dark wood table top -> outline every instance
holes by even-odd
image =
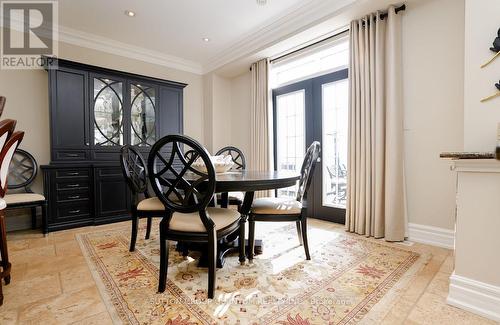
[[[264,190],[268,190],[292,186],[295,185],[300,176],[299,173],[278,171],[256,171],[246,170],[244,171],[231,171],[224,173],[218,173],[216,176],[216,192],[226,192],[235,191],[250,192]]]

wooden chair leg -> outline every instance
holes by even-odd
[[[31,207],[31,225],[32,229],[36,229],[37,224],[36,207]]]
[[[152,224],[152,217],[148,217],[147,220],[147,226],[145,239],[147,240],[151,237],[150,236]]]
[[[310,256],[308,244],[307,231],[307,218],[305,217],[303,217],[301,221],[301,225],[303,244],[306,256],[306,259],[309,260],[311,259]]]
[[[250,262],[253,261],[254,254],[255,240],[255,222],[254,220],[250,220],[248,221],[249,225],[249,247],[248,258]]]
[[[209,231],[208,238],[208,265],[209,263],[208,272],[208,295],[207,293],[209,299],[213,299],[215,294],[216,277],[216,273],[217,245],[217,241],[215,227],[213,231]]]
[[[46,202],[41,206],[42,214],[42,225],[43,233],[46,234],[48,233],[48,227],[47,212],[48,206]]]
[[[246,216],[241,216],[239,224],[240,229],[239,230],[239,261],[241,265],[244,265],[245,263],[246,258],[245,253],[245,236],[246,232],[245,228],[246,220]]]
[[[137,215],[137,211],[132,211],[132,225],[131,236],[130,247],[129,251],[132,252],[135,250],[135,246],[137,237],[139,221],[139,219]]]
[[[2,282],[0,278],[0,306],[4,305],[3,304],[4,297],[3,295]]]
[[[2,272],[4,275],[4,280],[6,284],[10,284],[10,265],[8,253],[6,234],[5,211],[1,209],[0,214],[0,252],[2,268]],[[2,280],[0,277],[0,282]]]
[[[168,267],[169,251],[169,243],[166,237],[165,230],[165,218],[160,223],[160,260],[159,279],[158,292],[162,293],[165,291],[166,287]]]
[[[301,221],[296,221],[296,225],[297,233],[300,245],[303,245],[303,241],[301,227]]]

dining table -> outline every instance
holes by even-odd
[[[242,170],[233,170],[226,172],[216,174],[216,180],[215,193],[222,193],[220,202],[213,201],[215,205],[219,205],[224,208],[228,207],[228,192],[245,192],[243,202],[240,209],[241,217],[246,219],[250,211],[256,191],[274,190],[294,186],[300,178],[300,173],[289,171],[264,171]],[[217,264],[217,268],[222,268],[224,264],[224,258],[227,254],[238,250],[238,238],[239,230],[225,240],[218,243]],[[208,266],[208,262],[207,255],[204,248],[197,243],[198,248],[194,248],[192,244],[187,244],[189,250],[194,249],[202,252],[198,264],[199,268]],[[262,241],[256,238],[255,245],[255,254],[262,253]],[[182,251],[184,243],[178,244],[178,250]],[[248,253],[248,240],[246,245]]]

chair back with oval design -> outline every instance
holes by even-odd
[[[123,174],[129,187],[132,192],[136,195],[140,193],[147,193],[147,166],[145,161],[140,153],[130,145],[126,145],[121,148],[120,161]]]
[[[208,151],[199,143],[195,140],[189,137],[181,135],[168,135],[157,141],[151,150],[148,159],[148,172],[151,185],[157,196],[162,202],[166,208],[173,212],[190,213],[198,211],[204,211],[212,199],[215,191],[215,171],[210,159]],[[200,157],[205,165],[205,170],[195,169],[193,163]],[[203,223],[206,224],[206,215],[200,213]],[[192,153],[186,158],[186,153],[192,151]]]
[[[298,187],[297,196],[297,201],[301,202],[305,199],[307,199],[307,193],[311,183],[313,177],[315,166],[318,161],[320,154],[321,150],[321,146],[318,141],[314,141],[309,147],[306,152],[301,169],[300,175],[301,174]]]
[[[227,146],[227,147],[222,148],[218,151],[217,151],[216,155],[230,155],[234,164],[235,164],[232,169],[241,170],[245,170],[246,168],[246,162],[245,157],[242,151],[239,149],[235,147],[231,146]]]
[[[24,132],[18,131],[12,134],[3,147],[0,153],[0,198],[4,197],[7,190],[7,180],[9,172],[9,166],[11,162],[13,156],[17,148],[21,142],[24,136]]]
[[[30,153],[26,151],[21,149],[17,149],[14,154],[11,162],[9,167],[8,188],[11,189],[16,189],[23,188],[28,193],[32,193],[30,186],[35,179],[37,175],[38,171],[38,165],[34,157]]]

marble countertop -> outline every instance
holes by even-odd
[[[440,158],[451,159],[495,159],[495,153],[493,152],[444,152],[440,154]]]

